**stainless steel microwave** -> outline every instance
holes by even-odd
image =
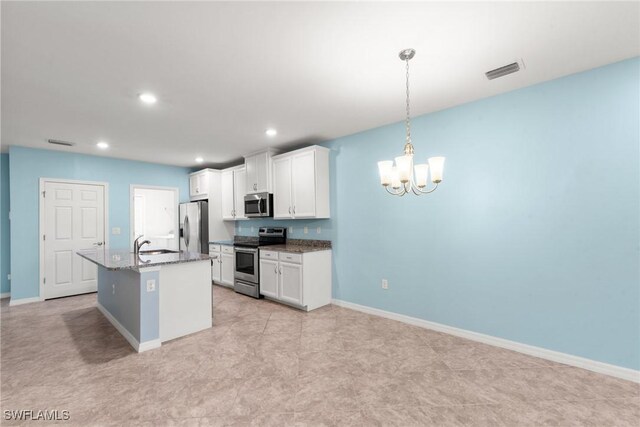
[[[246,217],[273,217],[273,194],[264,192],[248,195],[246,195],[244,199],[244,209]]]

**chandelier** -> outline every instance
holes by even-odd
[[[409,72],[409,60],[415,56],[415,49],[404,49],[399,54],[400,59],[406,62],[406,117],[405,121],[406,133],[406,142],[404,148],[404,155],[395,158],[395,164],[390,160],[378,162],[379,171],[381,183],[389,194],[403,196],[409,193],[416,195],[428,194],[436,190],[442,179],[445,157],[430,157],[427,163],[413,165],[414,148],[411,142],[410,109]],[[429,170],[431,171],[431,182],[435,185],[431,188],[427,189]]]

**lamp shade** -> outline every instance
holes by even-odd
[[[379,171],[381,184],[384,186],[391,184],[391,177],[393,165],[393,161],[379,161],[378,164]]]
[[[416,185],[421,188],[426,186],[427,184],[428,179],[429,165],[425,163],[426,164],[418,164],[414,166],[415,171]]]
[[[395,189],[397,189],[401,187],[401,182],[400,180],[398,171],[396,166],[393,166],[391,170],[391,186]]]
[[[433,183],[438,183],[442,181],[443,174],[443,170],[445,159],[445,157],[432,157],[427,160],[431,169],[431,179]]]
[[[398,171],[399,179],[402,183],[406,183],[410,181],[413,170],[412,160],[412,156],[408,155],[403,155],[405,156],[400,156],[395,158],[396,167]]]

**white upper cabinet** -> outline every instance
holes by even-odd
[[[223,170],[221,174],[221,198],[222,214],[223,220],[237,220],[246,219],[244,212],[244,199],[246,188],[246,177],[245,166]]]
[[[209,199],[210,175],[209,170],[205,169],[205,170],[200,171],[190,174],[189,184],[190,198],[191,201]]]
[[[250,155],[245,157],[246,179],[246,193],[248,194],[266,192],[272,192],[272,156],[273,152],[270,150]]]
[[[326,147],[312,146],[277,156],[273,157],[274,214],[274,218],[279,219],[304,218],[330,218],[329,187],[329,151]]]
[[[274,214],[274,218],[291,218],[292,216],[291,172],[291,157],[283,157],[274,160],[274,195],[273,200]]]

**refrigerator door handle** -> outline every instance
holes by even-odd
[[[189,217],[185,215],[184,226],[184,238],[187,252],[188,250],[189,252],[189,244],[190,230]]]

